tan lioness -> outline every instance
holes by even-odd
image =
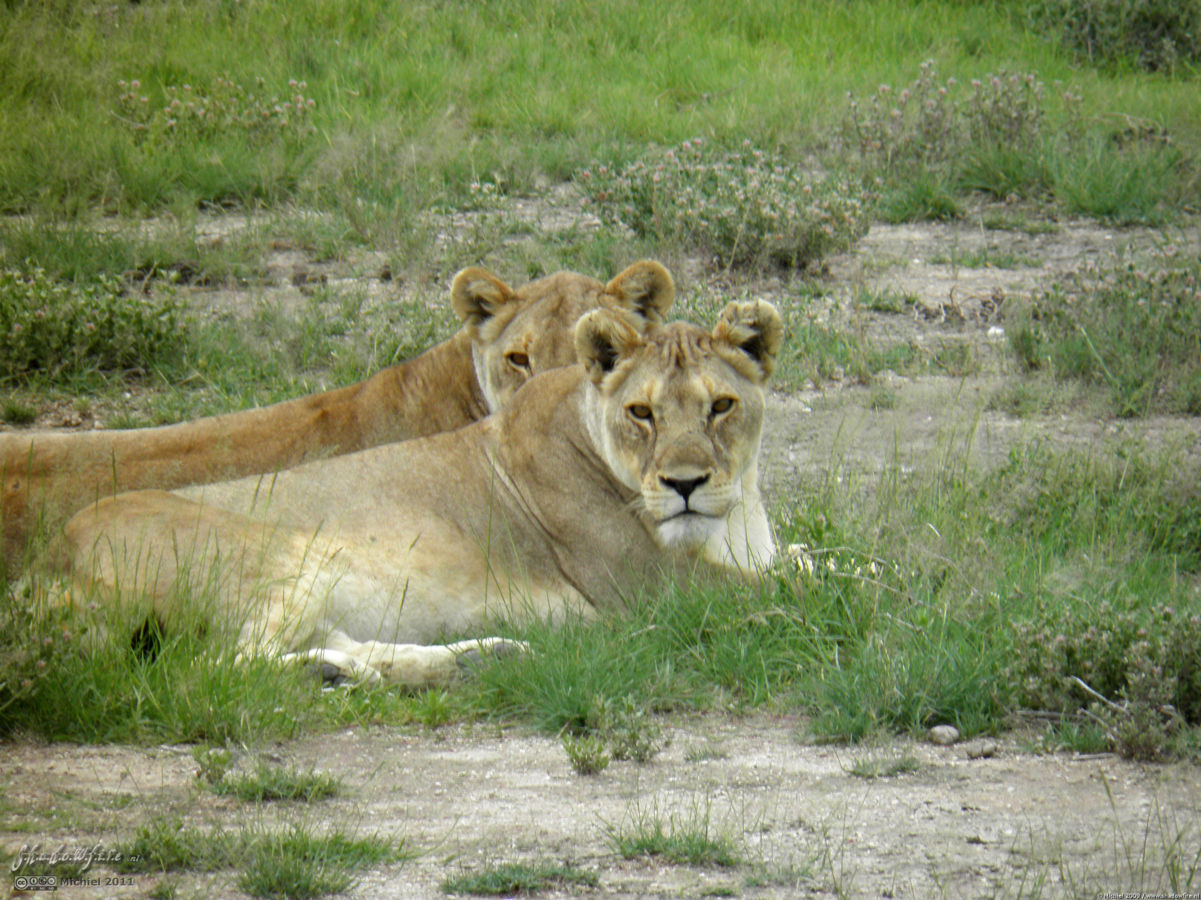
[[[495,637],[438,645],[447,634],[479,634],[493,615],[559,617],[621,609],[625,599],[666,575],[687,576],[697,568],[719,567],[750,576],[774,557],[774,541],[756,483],[765,391],[781,340],[781,318],[768,302],[728,304],[711,333],[683,322],[641,331],[609,308],[590,312],[578,322],[574,344],[581,363],[532,378],[498,414],[460,430],[301,466],[270,478],[250,478],[170,493],[146,490],[104,500],[79,513],[66,526],[77,592],[105,604],[132,603],[138,620],[152,614],[167,625],[182,618],[193,584],[208,584],[213,594],[209,621],[239,623],[235,637],[240,653],[304,658],[355,678],[381,677],[414,686],[451,678],[464,652],[497,646]]]
[[[451,301],[464,326],[453,337],[409,361],[391,367],[358,384],[265,407],[159,428],[71,433],[0,433],[0,531],[4,559],[11,569],[18,565],[36,523],[52,532],[73,513],[102,496],[142,488],[168,489],[281,470],[311,460],[458,428],[499,409],[531,375],[574,362],[574,326],[584,313],[602,306],[621,311],[636,328],[659,322],[675,297],[671,274],[657,262],[642,261],[630,266],[606,284],[582,275],[563,271],[514,290],[486,270],[474,266],[458,273],[451,287]]]

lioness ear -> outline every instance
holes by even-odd
[[[772,304],[762,300],[747,302],[732,302],[725,307],[713,332],[714,341],[725,343],[739,351],[753,363],[761,380],[766,380],[773,372],[777,354],[783,339],[783,327],[780,315]]]
[[[675,288],[673,277],[662,264],[649,260],[643,260],[630,266],[617,275],[606,285],[605,292],[613,297],[619,306],[632,312],[653,324],[662,324],[665,314],[674,300]]]
[[[454,278],[451,289],[452,304],[455,312],[463,323],[470,328],[476,328],[486,320],[490,318],[503,306],[515,297],[515,291],[494,275],[481,267],[469,267],[459,272]]]
[[[604,377],[614,369],[622,357],[632,352],[642,344],[642,338],[636,329],[614,312],[601,308],[586,313],[577,323],[575,331],[575,345],[577,361],[583,364],[593,382],[599,384]]]

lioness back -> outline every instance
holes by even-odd
[[[451,286],[452,304],[463,325],[457,334],[410,361],[390,367],[354,385],[265,407],[161,428],[77,433],[0,433],[0,532],[4,561],[11,570],[19,567],[33,531],[39,527],[53,535],[68,517],[89,502],[124,491],[146,488],[168,489],[269,472],[378,445],[456,429],[498,409],[533,375],[574,362],[574,325],[583,314],[596,308],[611,308],[638,328],[660,322],[675,294],[671,276],[660,264],[644,260],[629,267],[607,283],[567,271],[512,289],[493,274],[474,266],[459,273]]]

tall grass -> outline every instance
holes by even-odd
[[[539,172],[559,179],[593,159],[630,153],[650,143],[671,145],[698,134],[732,146],[747,138],[766,148],[820,149],[840,118],[846,94],[904,81],[928,58],[963,80],[1014,66],[1077,86],[1086,97],[1085,115],[1116,110],[1168,121],[1167,109],[1185,110],[1191,85],[1163,78],[1151,84],[1130,74],[1075,73],[1067,58],[1001,9],[954,4],[788,3],[772,0],[740,5],[613,2],[584,8],[538,0],[428,5],[352,0],[336,8],[311,0],[281,5],[204,0],[189,4],[10,3],[0,31],[0,211],[43,210],[71,215],[229,204],[275,204],[287,198],[350,210],[354,200],[389,208],[442,195],[461,198],[470,182],[486,175],[510,190],[525,190]],[[158,117],[183,90],[214,98],[226,81],[265,101],[290,98],[301,81],[307,110],[303,129],[289,124],[250,142],[242,126],[189,132],[144,131],[121,99],[136,80],[135,105]],[[1180,122],[1178,142],[1194,148],[1199,135],[1196,123]]]
[[[1081,657],[1060,657],[1049,640],[1049,656],[1033,652],[1032,631],[1075,634],[1113,619],[1097,605],[1118,607],[1135,622],[1106,652],[1120,672],[1097,688],[1130,699],[1155,666],[1172,702],[1196,725],[1199,614],[1201,603],[1179,572],[1197,570],[1197,489],[1172,458],[1152,459],[1132,450],[1124,468],[1034,446],[994,474],[973,474],[956,461],[931,476],[885,475],[876,487],[832,482],[780,522],[780,537],[803,547],[760,588],[729,584],[635,599],[629,616],[596,624],[570,623],[564,628],[532,627],[521,632],[534,648],[529,656],[481,674],[479,689],[483,707],[528,719],[547,731],[583,728],[596,697],[635,698],[658,708],[727,706],[796,707],[808,713],[816,735],[852,741],[882,730],[919,732],[936,723],[952,723],[968,734],[999,730],[1007,714],[1027,704],[1070,712],[1088,706],[1090,698],[1064,691],[1065,675],[1091,676]],[[1141,640],[1152,640],[1152,650],[1137,650]]]
[[[1201,263],[1196,258],[1168,249],[1162,256],[1145,263],[1132,262],[1105,268],[1087,267],[1039,293],[1014,314],[1009,339],[1021,365],[1028,370],[1047,369],[1057,377],[1074,379],[1103,387],[1110,394],[1113,411],[1120,416],[1136,416],[1159,410],[1196,416],[1201,410]]]

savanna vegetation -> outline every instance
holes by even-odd
[[[925,2],[460,2],[155,0],[133,3],[4,0],[0,21],[0,419],[20,427],[54,404],[97,413],[107,427],[151,425],[228,411],[357,380],[450,334],[444,284],[459,266],[481,262],[518,280],[568,268],[602,276],[641,256],[691,262],[734,285],[767,274],[786,283],[788,336],[776,381],[786,390],[825,382],[835,370],[871,386],[878,373],[971,375],[975,360],[880,343],[813,318],[806,303],[826,291],[823,261],[855,244],[873,223],[979,218],[981,229],[1050,228],[1066,216],[1165,228],[1164,252],[1151,261],[1086,266],[1005,310],[1010,381],[993,403],[1017,416],[1047,411],[1062,384],[1113,420],[1201,415],[1201,258],[1170,237],[1201,210],[1201,5],[1196,0]],[[975,471],[951,447],[922,472],[894,467],[868,480],[831,463],[821,479],[774,497],[778,543],[792,550],[756,589],[730,584],[631,598],[627,618],[520,630],[533,649],[451,689],[405,694],[375,688],[320,693],[306,675],[258,662],[234,665],[198,627],[167,636],[152,659],[89,636],[76,611],[45,607],[41,573],[8,573],[0,613],[0,733],[76,741],[243,743],[362,723],[410,724],[501,717],[557,735],[580,773],[656,753],[655,713],[683,709],[787,709],[803,713],[811,736],[839,742],[954,723],[966,735],[999,733],[1022,711],[1037,710],[1045,749],[1114,750],[1139,759],[1198,758],[1201,729],[1201,490],[1196,448],[1130,440],[1113,456],[1029,442],[995,470]],[[370,838],[248,832],[217,841],[174,821],[138,832],[147,866],[238,869],[243,890],[261,896],[309,896],[344,889],[356,868],[401,856],[401,848]],[[301,308],[258,307],[248,316],[215,315],[196,302],[208,290],[267,291],[264,256],[281,249],[379,275],[407,298],[379,304],[359,288],[307,283]],[[650,816],[612,827],[619,854],[703,855],[721,865],[738,864],[723,835]],[[570,189],[602,223],[595,232],[553,231],[511,218],[512,201]],[[211,787],[257,803],[273,790],[337,790],[257,773],[244,783],[217,772]],[[528,883],[589,883],[589,871],[493,872],[501,891]],[[680,297],[682,314],[706,319],[721,298],[702,285]],[[863,307],[908,314],[905,296],[860,297]],[[1016,219],[976,211],[998,200]]]

